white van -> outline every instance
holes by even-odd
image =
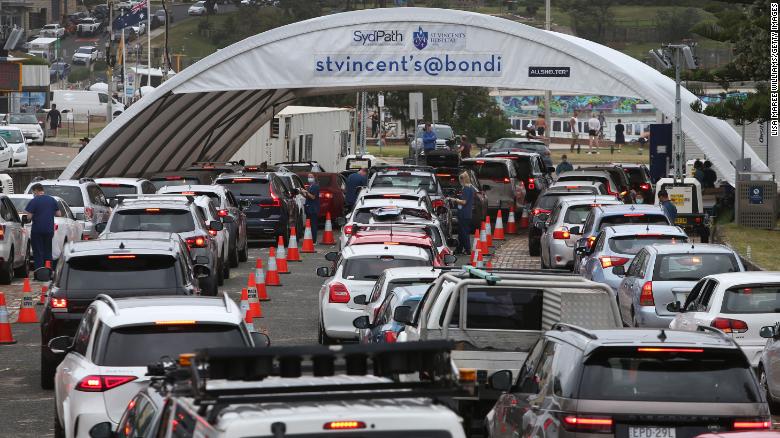
[[[73,113],[75,120],[86,120],[88,115],[105,116],[108,99],[112,99],[112,112],[115,117],[123,112],[125,108],[123,104],[112,98],[106,93],[97,91],[73,90],[53,90],[51,102],[57,105],[57,109],[61,112],[67,110]],[[65,113],[62,118],[65,118]]]

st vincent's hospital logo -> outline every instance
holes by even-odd
[[[428,43],[428,32],[424,31],[420,25],[419,30],[413,33],[413,42],[415,47],[420,50],[424,49]]]

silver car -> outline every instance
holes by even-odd
[[[579,235],[570,233],[571,228],[583,225],[591,209],[597,206],[622,204],[612,196],[594,196],[576,196],[564,198],[555,206],[546,223],[540,240],[541,252],[541,268],[560,268],[573,269],[574,259],[574,249],[576,241]]]
[[[62,198],[68,205],[76,218],[84,224],[83,235],[83,240],[96,239],[100,233],[95,229],[95,225],[107,222],[111,214],[111,208],[105,194],[97,183],[92,178],[82,178],[77,180],[54,180],[34,179],[28,186],[24,192],[28,194],[32,193],[32,186],[37,183],[43,185],[45,194]]]
[[[645,327],[668,327],[676,314],[667,310],[667,305],[672,302],[685,303],[688,295],[699,280],[705,276],[729,272],[740,272],[745,270],[738,255],[727,246],[715,244],[703,244],[681,245],[662,244],[646,246],[639,251],[631,264],[625,269],[625,274],[617,290],[619,307],[624,323],[630,326]]]
[[[687,242],[687,235],[681,228],[669,225],[620,225],[606,227],[597,235],[594,245],[590,248],[585,250],[580,273],[585,278],[608,285],[616,292],[623,278],[619,275],[625,273],[625,266],[630,263],[643,247],[657,243],[682,243]]]

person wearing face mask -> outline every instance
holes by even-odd
[[[307,184],[304,189],[301,190],[301,194],[305,197],[305,210],[306,216],[311,222],[312,239],[316,244],[317,240],[318,220],[320,212],[320,199],[319,201],[320,188],[314,175],[310,173],[307,177]]]

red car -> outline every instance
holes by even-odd
[[[423,231],[405,230],[391,232],[389,230],[359,230],[349,238],[346,246],[366,244],[376,244],[413,246],[421,248],[431,253],[432,267],[441,267],[449,265],[455,262],[456,258],[447,251],[443,251],[439,252],[433,241],[429,235]]]
[[[312,172],[316,179],[320,188],[320,214],[319,219],[320,223],[324,223],[326,217],[326,213],[330,212],[332,220],[344,215],[344,206],[345,198],[344,194],[346,187],[344,177],[338,173]],[[309,173],[307,172],[298,172],[297,174],[305,181]]]

